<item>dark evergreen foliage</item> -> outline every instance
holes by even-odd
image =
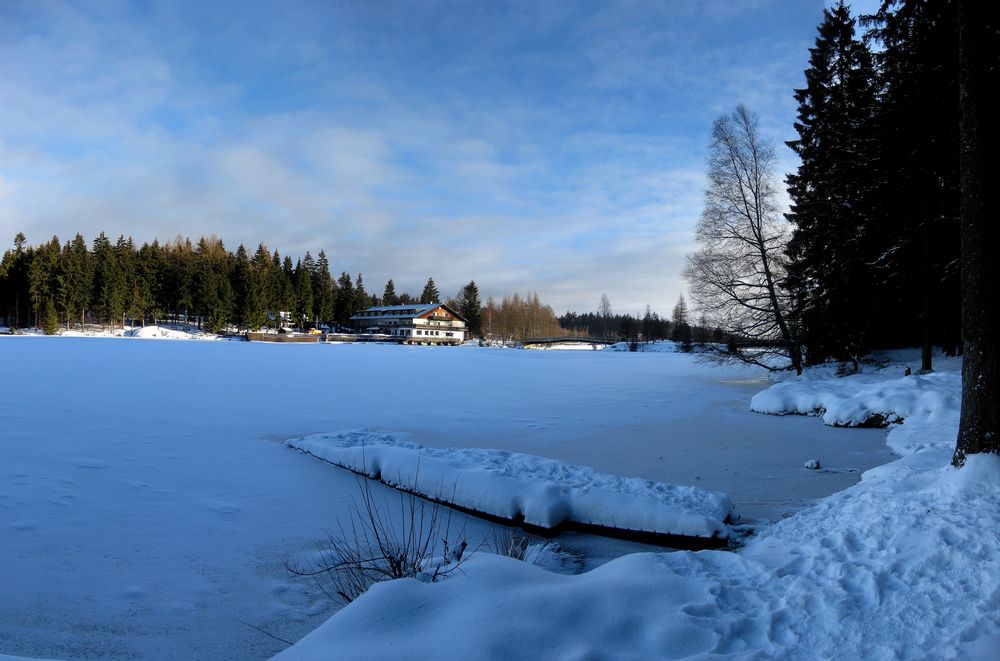
[[[877,86],[871,52],[855,33],[855,23],[843,2],[825,12],[815,47],[810,50],[810,68],[806,72],[806,87],[795,92],[799,107],[796,128],[800,139],[787,143],[802,159],[798,172],[787,177],[792,211],[785,216],[795,227],[787,249],[790,261],[787,285],[793,293],[800,338],[808,349],[807,360],[814,364],[830,358],[856,360],[868,346],[877,314],[889,301],[885,288],[872,285],[885,282],[889,274],[880,258],[886,247],[884,231],[879,229],[874,209],[875,197],[881,191],[871,173],[877,164],[875,125]]]
[[[440,294],[434,282],[433,278],[429,278],[422,292],[419,303],[423,304],[438,303],[440,302]]]
[[[182,236],[163,244],[156,240],[136,247],[131,237],[119,236],[114,244],[103,232],[96,237],[90,248],[79,234],[63,245],[57,237],[36,247],[29,246],[23,234],[19,233],[0,261],[0,324],[16,328],[32,326],[46,328],[53,317],[66,328],[78,323],[118,328],[130,322],[136,324],[167,322],[191,324],[219,333],[227,329],[257,330],[271,323],[279,327],[283,316],[293,316],[297,324],[333,323],[336,288],[331,279],[325,253],[321,251],[318,263],[307,253],[296,270],[290,257],[282,258],[276,250],[272,255],[263,243],[251,258],[243,245],[232,254],[217,237],[202,237],[195,245]],[[348,277],[348,290],[354,294]]]
[[[875,15],[863,18],[867,42],[860,41],[843,3],[825,12],[806,75],[806,87],[796,91],[799,139],[788,144],[802,157],[801,168],[787,180],[793,205],[788,218],[795,228],[787,252],[790,259],[788,285],[794,301],[795,322],[811,363],[830,358],[856,360],[870,349],[924,345],[922,367],[930,370],[932,342],[951,352],[959,351],[958,100],[957,2],[950,0],[886,0]]]
[[[395,291],[395,286],[391,276],[386,283],[382,298],[381,304],[384,306],[394,306],[400,304]]]
[[[482,305],[478,288],[475,281],[471,281],[463,287],[460,293],[458,303],[458,311],[467,321],[467,325],[470,337],[482,337]]]

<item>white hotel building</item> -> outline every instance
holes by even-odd
[[[396,337],[404,344],[460,344],[464,341],[467,330],[466,320],[457,312],[445,304],[433,303],[375,307],[359,312],[350,318],[351,325],[360,332],[379,333]]]

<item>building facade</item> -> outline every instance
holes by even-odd
[[[467,322],[459,313],[444,304],[434,303],[373,307],[355,314],[350,320],[353,327],[360,332],[387,335],[393,337],[406,344],[461,344],[465,339],[467,331]]]

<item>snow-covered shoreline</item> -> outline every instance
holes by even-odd
[[[887,440],[903,457],[865,473],[861,482],[763,530],[737,553],[710,551],[625,556],[581,576],[561,576],[506,558],[481,555],[466,562],[464,574],[430,586],[406,579],[376,586],[278,658],[315,659],[334,649],[344,659],[405,657],[451,659],[542,658],[674,658],[709,655],[743,658],[941,658],[988,659],[1000,646],[1000,552],[1000,457],[974,455],[960,471],[947,465],[957,426],[958,380],[946,361],[944,373],[903,377],[901,368],[839,379],[813,375],[777,384],[754,397],[753,408],[774,413],[824,413],[829,424],[861,424],[877,413],[904,421],[892,427]]]

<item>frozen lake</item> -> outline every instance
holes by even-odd
[[[831,429],[813,418],[764,416],[748,412],[749,397],[768,383],[758,370],[706,367],[687,355],[663,353],[556,352],[363,345],[293,345],[108,339],[0,337],[0,653],[56,657],[263,658],[284,647],[246,624],[295,641],[333,612],[310,585],[287,577],[283,560],[310,547],[343,513],[355,490],[354,478],[282,446],[284,439],[311,433],[362,427],[409,434],[412,441],[431,446],[489,447],[526,452],[618,474],[726,491],[745,517],[773,520],[857,481],[861,471],[890,459],[881,430]],[[609,548],[582,537],[569,540],[588,552],[607,553]],[[827,471],[807,471],[802,464],[819,457]],[[470,534],[480,534],[486,526],[471,522]]]

